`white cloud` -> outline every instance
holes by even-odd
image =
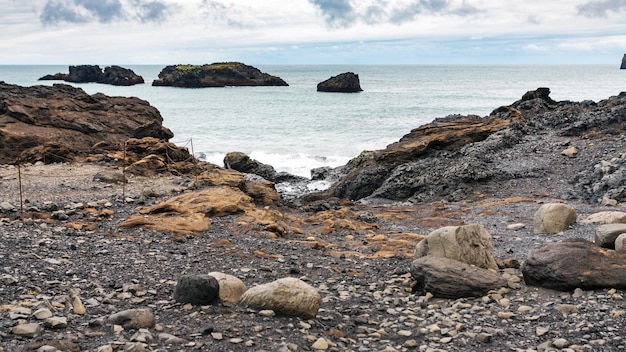
[[[279,62],[301,62],[308,57],[312,63],[364,61],[368,59],[372,62],[441,61],[432,53],[414,53],[409,50],[438,50],[441,60],[466,57],[468,61],[491,60],[520,51],[538,56],[553,55],[550,51],[587,51],[597,47],[620,57],[625,45],[620,33],[626,33],[626,22],[622,17],[625,1],[601,0],[572,2],[568,0],[509,2],[485,0],[293,0],[287,6],[280,0],[40,0],[27,1],[0,0],[0,64],[25,63],[172,63],[181,62],[200,63],[215,60],[251,60],[255,62],[272,63],[274,51]],[[589,13],[609,14],[590,17]]]

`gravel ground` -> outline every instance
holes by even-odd
[[[543,350],[614,351],[626,349],[623,330],[626,320],[626,304],[621,290],[559,292],[526,286],[518,269],[501,270],[510,286],[477,298],[447,300],[413,294],[408,270],[414,241],[397,250],[397,255],[381,258],[371,255],[382,247],[358,231],[318,234],[325,242],[337,244],[333,249],[307,245],[302,235],[289,233],[277,239],[263,231],[241,231],[234,216],[212,219],[211,229],[201,235],[173,239],[170,235],[141,228],[123,229],[117,226],[141,203],[149,204],[185,190],[189,180],[183,177],[131,178],[126,188],[93,181],[96,172],[119,171],[100,164],[61,164],[23,168],[26,220],[21,222],[19,211],[0,210],[0,351],[55,351],[45,345],[64,351],[382,351],[509,351]],[[564,233],[553,235],[532,234],[532,218],[541,203],[553,200],[545,194],[512,199],[518,192],[504,188],[501,193],[463,202],[404,203],[369,200],[342,206],[374,221],[382,234],[425,234],[444,225],[480,223],[493,235],[496,259],[524,259],[526,255],[544,243],[574,237],[591,239],[596,226],[577,223]],[[180,305],[172,297],[177,280],[182,274],[206,273],[218,271],[237,276],[249,287],[289,276],[300,278],[319,290],[323,303],[316,319],[270,316],[236,304],[201,306]],[[149,330],[119,329],[99,322],[103,317],[132,308],[148,308],[155,313],[157,325]],[[0,166],[0,201],[19,206],[16,167]],[[46,328],[35,338],[15,336],[11,328],[24,323],[39,323]],[[625,210],[568,200],[581,216],[604,210]],[[45,308],[61,321],[55,327],[35,317]],[[70,229],[67,224],[96,223],[96,228]],[[77,314],[76,297],[86,308],[85,314]],[[520,222],[526,227],[509,231],[506,226]],[[300,210],[284,208],[280,211],[296,214]],[[335,255],[340,251],[365,255]]]

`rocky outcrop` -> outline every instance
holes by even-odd
[[[105,67],[104,72],[102,70],[98,65],[80,65],[78,66],[69,66],[69,74],[59,73],[44,76],[38,79],[41,80],[61,80],[74,83],[99,83],[120,86],[129,86],[144,83],[144,79],[133,71],[116,65]]]
[[[114,65],[105,68],[101,79],[96,83],[101,83],[114,85],[119,86],[128,86],[145,83],[143,77],[139,76],[133,71],[129,69]]]
[[[620,69],[626,69],[626,54],[623,55],[625,56],[623,56],[621,64]]]
[[[100,93],[91,95],[78,88],[63,84],[56,84],[52,86],[43,86],[23,87],[0,82],[0,163],[14,163],[20,153],[29,161],[42,161],[46,162],[67,161],[92,152],[92,148],[99,143],[117,145],[131,138],[153,137],[159,140],[166,141],[173,136],[172,132],[162,125],[163,120],[158,110],[145,101],[138,98],[112,97]]]
[[[159,74],[158,79],[154,80],[152,86],[169,86],[190,88],[211,87],[240,86],[289,86],[286,82],[279,77],[270,75],[262,72],[257,68],[237,62],[226,62],[222,63],[217,63],[201,65],[171,65],[164,68]]]
[[[308,199],[317,199],[330,196],[355,200],[366,198],[382,198],[394,200],[429,201],[443,199],[452,201],[473,198],[492,193],[503,188],[513,187],[521,192],[548,193],[554,188],[547,182],[538,187],[527,187],[537,178],[570,184],[569,188],[554,196],[564,199],[583,199],[594,202],[606,199],[613,201],[626,201],[626,173],[621,172],[626,166],[626,159],[614,145],[626,131],[626,93],[598,102],[557,102],[550,98],[548,87],[528,92],[519,100],[510,105],[497,108],[487,117],[450,115],[419,127],[384,149],[363,153],[338,170],[341,175],[332,187],[322,193],[311,195]],[[571,158],[560,153],[568,146],[577,146],[577,158]],[[588,139],[597,139],[593,145]]]
[[[522,268],[524,279],[527,285],[536,286],[565,291],[573,290],[579,288],[583,290],[609,288],[622,289],[626,288],[626,272],[624,268],[626,261],[626,255],[612,250],[603,249],[584,239],[575,239],[545,244],[535,252],[529,254]]]
[[[243,173],[247,173],[257,175],[265,179],[276,183],[292,181],[303,181],[305,178],[289,174],[285,172],[278,172],[270,165],[262,163],[241,152],[228,152],[223,160],[225,168],[235,170]]]
[[[322,82],[317,85],[317,91],[324,92],[333,92],[352,93],[364,91],[360,88],[360,83],[358,75],[352,72],[346,72],[330,78]]]

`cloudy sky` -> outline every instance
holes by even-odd
[[[250,64],[472,64],[478,63],[549,64],[619,64],[626,49],[626,0],[533,0],[515,1],[491,0],[190,0],[0,0],[0,64],[146,64],[207,63],[219,61],[240,61]]]

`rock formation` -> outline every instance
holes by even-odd
[[[0,163],[14,163],[20,152],[32,162],[39,160],[47,162],[72,160],[77,154],[87,154],[97,143],[118,144],[130,138],[154,137],[159,140],[168,141],[173,135],[170,130],[162,126],[162,118],[158,110],[145,101],[138,98],[112,97],[100,93],[91,95],[78,88],[63,84],[56,84],[52,86],[43,86],[23,87],[0,82]],[[46,153],[51,157],[44,160]],[[54,160],[55,155],[62,160]]]
[[[626,54],[623,55],[625,56],[623,56],[621,64],[620,69],[626,69]]]
[[[351,93],[364,91],[360,88],[360,83],[358,75],[352,72],[346,72],[330,78],[322,82],[317,85],[317,91],[324,92],[336,92]]]
[[[626,172],[626,153],[612,145],[626,130],[626,92],[597,103],[591,101],[573,102],[566,101],[556,102],[549,97],[549,88],[541,88],[529,92],[511,105],[498,108],[487,117],[453,115],[438,119],[415,129],[385,149],[365,152],[334,172],[340,175],[332,187],[322,193],[311,195],[309,199],[316,199],[332,196],[357,200],[365,197],[415,201],[450,200],[468,199],[493,192],[498,189],[512,187],[524,192],[549,193],[551,188],[546,182],[545,189],[527,186],[534,179],[550,174],[572,186],[566,193],[555,195],[564,199],[583,199],[595,202],[604,199],[626,202]],[[563,146],[578,145],[579,157],[569,158],[561,154]],[[594,143],[588,139],[597,139],[596,144],[605,147],[587,151],[584,147]]]
[[[603,288],[609,288],[622,289],[626,288],[626,272],[624,268],[626,256],[613,250],[603,249],[584,239],[574,239],[551,243],[546,243],[536,251],[529,254],[522,268],[524,279],[527,285],[536,286],[565,291],[572,290],[579,288],[585,290]]]
[[[144,83],[144,79],[133,71],[116,65],[105,67],[104,72],[102,70],[98,65],[80,65],[78,66],[69,66],[69,74],[59,73],[43,76],[38,80],[61,80],[74,83],[100,83],[121,86],[129,86]]]
[[[171,65],[164,68],[159,74],[159,78],[153,81],[152,86],[168,86],[192,88],[209,87],[242,86],[289,86],[286,82],[279,77],[270,75],[262,72],[257,68],[237,62],[226,62],[201,65]]]

